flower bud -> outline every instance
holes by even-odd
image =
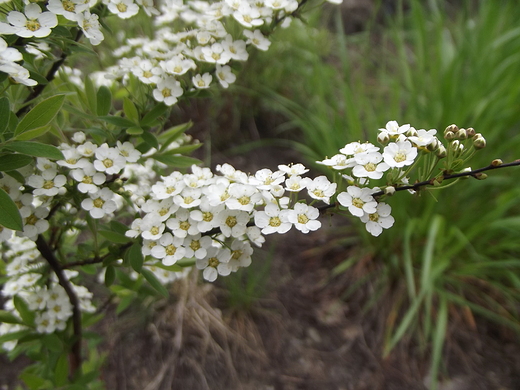
[[[478,180],[485,180],[487,178],[487,174],[480,172],[478,173],[477,173],[473,176]]]
[[[426,147],[427,150],[432,152],[436,151],[439,147],[440,143],[439,142],[435,137],[432,142],[429,143]]]
[[[486,140],[484,139],[485,138],[481,136],[475,139],[474,137],[473,145],[475,148],[476,149],[483,149],[486,145]]]
[[[392,195],[394,194],[396,190],[395,191],[395,187],[391,186],[389,186],[384,189],[384,193],[387,195]]]
[[[468,138],[469,138],[473,137],[476,133],[474,129],[470,127],[471,128],[466,129],[467,134]]]
[[[459,129],[455,124],[452,124],[445,129],[444,134],[445,139],[448,132],[456,133]]]
[[[377,140],[381,145],[385,146],[389,143],[390,139],[389,134],[385,132],[382,132],[377,136]]]
[[[460,144],[457,149],[457,152],[460,154],[462,154],[464,150],[464,144]]]
[[[503,164],[503,161],[500,159],[494,159],[491,163],[491,165],[497,167],[495,166],[499,166]]]
[[[464,140],[468,138],[467,131],[464,129],[460,129],[455,135],[456,138],[462,140]]]
[[[440,158],[445,158],[447,154],[447,151],[444,145],[440,144],[438,148],[435,152],[437,157]]]
[[[416,137],[418,134],[416,129],[412,127],[410,127],[410,129],[404,134],[408,137]]]
[[[444,138],[449,141],[450,141],[454,139],[455,139],[455,133],[450,131],[446,132],[445,131]]]

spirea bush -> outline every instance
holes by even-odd
[[[23,371],[21,378],[30,389],[93,386],[100,372],[83,348],[83,329],[101,319],[95,299],[85,284],[89,274],[120,298],[118,312],[128,306],[142,283],[148,283],[160,294],[167,295],[165,285],[198,270],[209,283],[249,266],[254,258],[254,248],[262,246],[269,234],[284,234],[294,228],[305,235],[322,227],[321,216],[329,214],[357,217],[371,235],[378,236],[395,224],[388,198],[403,190],[416,195],[431,186],[440,187],[465,177],[484,179],[486,171],[520,164],[494,160],[489,166],[474,170],[467,166],[473,154],[487,145],[483,136],[472,129],[449,125],[440,139],[435,129],[420,129],[390,121],[373,136],[381,146],[362,140],[345,145],[337,154],[317,162],[330,168],[331,175],[312,177],[301,162],[247,173],[225,162],[213,171],[188,155],[202,145],[186,134],[192,123],[171,123],[171,107],[182,99],[194,98],[217,83],[225,89],[236,80],[236,63],[248,60],[251,50],[268,50],[269,35],[315,4],[305,1],[165,1],[157,5],[148,0],[115,0],[100,2],[55,0],[27,3],[2,1],[0,23],[0,229],[4,305],[0,315],[0,346],[11,358],[26,353],[36,364]],[[155,32],[152,38],[124,36],[124,43],[115,52],[116,64],[85,77],[80,69],[67,66],[70,56],[88,55],[105,38],[104,20],[114,16],[125,20],[140,14],[148,18]]]

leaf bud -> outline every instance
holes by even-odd
[[[447,155],[447,151],[444,145],[440,144],[438,149],[435,152],[437,157],[440,158],[445,158]]]
[[[500,159],[494,159],[491,163],[491,165],[497,167],[495,166],[499,166],[503,164],[503,161]]]
[[[480,172],[478,173],[477,173],[473,176],[478,180],[485,180],[487,178],[487,174]]]
[[[384,193],[387,195],[391,195],[390,196],[394,194],[396,190],[395,187],[391,186],[389,186],[384,189]]]
[[[454,139],[455,139],[455,133],[450,131],[446,132],[445,131],[444,138],[449,141],[450,141]]]
[[[467,131],[464,129],[460,129],[455,135],[456,138],[459,139],[464,140],[468,138]]]
[[[475,139],[474,137],[473,145],[475,148],[476,149],[483,149],[486,145],[486,140],[484,139],[485,138],[481,136]]]
[[[385,132],[380,132],[377,137],[377,141],[382,145],[385,146],[389,143],[390,139],[389,134]]]
[[[448,132],[456,133],[459,129],[455,124],[452,124],[445,129],[444,134],[445,139]]]
[[[474,129],[475,128],[469,127],[471,128],[466,129],[467,134],[468,138],[469,138],[473,137],[476,133]]]

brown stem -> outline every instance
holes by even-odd
[[[29,111],[31,105],[28,103],[40,95],[43,91],[47,84],[39,84],[34,87],[31,93],[26,98],[23,106],[17,111],[16,115],[19,117]],[[46,76],[47,81],[49,83],[54,79],[57,72],[66,60],[68,53],[63,50],[59,59],[53,63]],[[79,30],[75,38],[75,42],[79,41],[83,34],[82,30]]]
[[[77,296],[73,289],[71,284],[63,272],[63,268],[42,235],[38,235],[36,242],[37,249],[49,264],[51,268],[56,275],[60,284],[66,292],[72,307],[72,316],[74,340],[69,358],[70,360],[70,376],[73,377],[76,372],[80,369],[82,361],[81,345],[82,343],[82,334],[81,317],[80,304]]]
[[[69,263],[62,265],[62,269],[67,269],[79,266],[86,265],[102,263],[110,254],[111,253],[107,253],[106,255],[99,257],[97,256],[90,259],[83,260]],[[133,243],[134,242],[130,242],[123,245],[119,248],[121,252],[130,247]]]

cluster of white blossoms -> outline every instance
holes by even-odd
[[[229,164],[217,165],[218,176],[209,169],[192,166],[192,173],[184,174],[176,171],[156,182],[152,187],[148,199],[140,201],[139,211],[142,217],[134,220],[126,235],[133,238],[141,237],[143,241],[142,254],[159,260],[166,266],[174,264],[184,258],[195,258],[197,268],[203,270],[203,277],[209,281],[214,281],[218,275],[227,275],[251,264],[252,244],[259,246],[265,241],[264,235],[275,233],[286,234],[293,226],[304,234],[319,229],[322,225],[317,219],[320,213],[318,209],[298,200],[298,193],[304,190],[313,201],[319,200],[328,203],[336,190],[336,185],[323,176],[313,179],[302,176],[309,170],[301,164],[279,165],[278,170],[261,169],[253,175],[237,170]]]
[[[485,141],[481,134],[475,134],[473,129],[460,129],[454,125],[449,126],[443,136],[450,142],[448,150],[436,136],[437,130],[433,129],[427,130],[422,129],[418,130],[408,124],[400,126],[396,121],[389,121],[384,128],[379,129],[378,141],[384,146],[383,152],[378,146],[371,143],[352,142],[340,149],[340,153],[317,163],[331,167],[335,170],[342,172],[348,169],[350,174],[342,174],[349,184],[344,192],[339,193],[336,198],[338,203],[347,209],[352,215],[360,218],[365,225],[367,231],[375,236],[379,236],[383,230],[392,227],[395,221],[391,215],[391,207],[387,204],[376,199],[372,194],[381,192],[381,188],[373,186],[372,181],[381,179],[386,175],[386,186],[383,193],[387,195],[392,195],[396,187],[410,184],[408,176],[419,156],[424,155],[436,156],[432,169],[438,160],[448,155],[455,158],[461,158],[466,151],[464,145],[459,140],[471,139],[474,148],[479,149],[485,146]]]
[[[6,274],[8,278],[2,289],[2,294],[6,299],[3,309],[9,312],[22,322],[14,300],[14,296],[23,300],[28,309],[34,313],[34,330],[38,333],[51,333],[57,330],[64,330],[67,324],[67,320],[72,316],[72,306],[64,289],[59,285],[55,276],[48,279],[45,275],[45,263],[41,258],[34,242],[26,237],[12,237],[9,242],[6,249],[3,253],[3,259],[6,263]],[[92,294],[86,287],[70,283],[71,287],[78,298],[80,310],[91,313],[96,310],[91,302]],[[8,323],[2,323],[0,327],[0,335],[2,335],[29,329],[27,325]],[[16,345],[17,340],[2,343],[3,349],[12,350]],[[78,276],[78,271],[65,270],[65,274],[68,279],[72,279]]]

